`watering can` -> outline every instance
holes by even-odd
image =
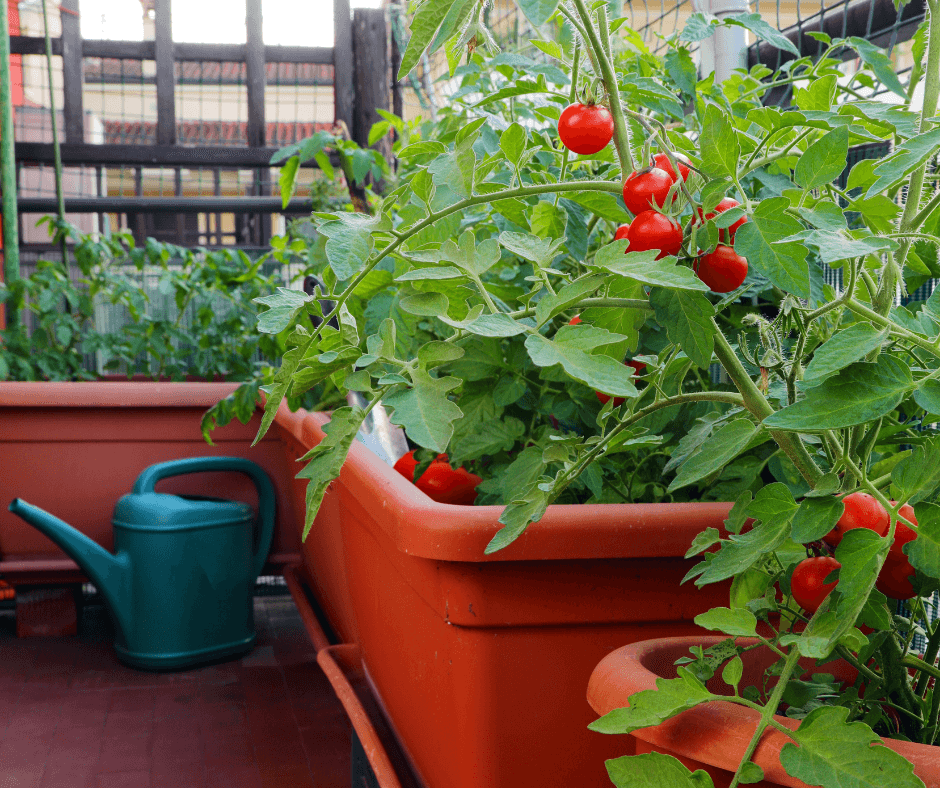
[[[113,517],[115,551],[114,555],[64,521],[17,498],[8,508],[52,540],[83,569],[104,598],[117,628],[114,647],[121,662],[145,670],[178,669],[238,656],[252,650],[256,637],[253,618],[253,585],[266,560],[273,533],[275,514],[274,488],[267,474],[256,463],[237,457],[200,457],[155,464],[142,472],[131,491],[117,502]],[[155,484],[164,478],[208,471],[237,471],[248,475],[255,484],[259,497],[260,533],[255,539],[255,515],[248,504],[214,498],[155,493]]]

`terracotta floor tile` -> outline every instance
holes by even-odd
[[[350,725],[344,711],[319,666],[290,598],[256,598],[258,646],[245,658],[173,673],[150,673],[119,664],[113,650],[113,628],[101,606],[85,609],[77,637],[71,638],[15,638],[15,622],[0,612],[0,788],[263,788],[269,785],[281,788],[349,788]]]

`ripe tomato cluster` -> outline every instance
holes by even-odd
[[[677,157],[675,167],[666,152],[653,155],[652,165],[627,175],[623,183],[623,200],[627,209],[634,217],[633,221],[618,228],[614,240],[627,239],[629,252],[659,250],[657,259],[680,254],[684,235],[682,228],[667,212],[670,193],[681,177],[683,183],[689,178],[690,168]],[[566,107],[559,118],[558,129],[560,140],[570,150],[579,154],[596,154],[609,144],[613,136],[614,122],[609,110],[601,105],[576,103]],[[748,274],[748,261],[733,250],[734,237],[738,228],[748,220],[742,216],[730,226],[721,230],[719,236],[720,243],[714,250],[694,257],[693,270],[714,292],[727,293],[739,288]],[[725,196],[712,211],[706,213],[699,207],[694,210],[698,225],[740,205],[734,200]]]
[[[461,505],[471,505],[475,502],[477,495],[476,487],[481,483],[482,478],[462,468],[455,469],[451,468],[446,454],[438,454],[416,483],[416,487],[436,502]],[[418,464],[413,450],[399,458],[393,468],[409,481],[413,482],[415,470]]]
[[[909,599],[915,596],[913,581],[915,571],[903,551],[903,546],[916,538],[916,532],[898,519],[893,541],[876,583],[876,588],[890,598],[901,600]],[[837,546],[848,531],[858,528],[866,528],[883,537],[889,532],[890,515],[872,495],[857,491],[843,498],[844,511],[833,530],[823,540],[832,547]],[[791,591],[794,598],[801,607],[810,614],[814,613],[838,581],[827,583],[823,582],[830,573],[842,565],[834,558],[823,556],[804,559],[795,567],[791,580]],[[912,507],[906,504],[899,509],[899,514],[914,525],[918,524]]]

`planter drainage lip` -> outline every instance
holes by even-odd
[[[0,407],[33,407],[54,408],[58,407],[115,408],[191,407],[208,408],[236,390],[240,383],[167,382],[101,381],[57,382],[42,381],[31,382],[0,382]]]
[[[733,773],[749,742],[759,715],[756,711],[731,703],[713,703],[688,710],[658,726],[638,730],[629,735],[650,745],[654,751],[663,752]],[[658,656],[665,651],[671,654],[686,653],[691,646],[708,646],[721,642],[727,638],[707,636],[665,638],[636,642],[608,654],[593,671],[587,688],[587,701],[599,716],[627,705],[629,695],[642,690],[656,690],[655,680],[668,671],[652,669],[655,664],[665,665],[668,659]],[[766,784],[802,788],[807,788],[805,783],[787,774],[779,762],[780,750],[790,739],[779,731],[769,729],[764,735],[753,760],[763,769]],[[927,788],[940,788],[940,748],[911,742],[883,739],[884,744],[914,764],[914,771],[926,784]],[[800,722],[775,714],[775,720],[794,730]]]
[[[494,554],[486,555],[483,549],[502,526],[497,522],[503,506],[459,506],[434,502],[359,442],[354,440],[340,478],[366,512],[385,512],[375,518],[399,551],[419,558],[478,563],[536,560],[562,560],[681,557],[706,524],[720,528],[732,505],[724,502],[635,504],[551,505],[541,521],[534,524],[512,545]],[[282,402],[276,417],[277,423],[304,445],[316,445],[324,438],[323,425],[330,421],[327,413],[291,413]]]

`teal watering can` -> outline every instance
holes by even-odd
[[[179,669],[245,654],[254,647],[253,585],[265,562],[273,534],[275,515],[274,485],[257,464],[238,457],[208,457],[177,460],[150,466],[138,477],[131,493],[118,500],[113,517],[115,555],[55,516],[16,498],[8,508],[55,542],[86,573],[106,601],[116,625],[115,650],[121,662],[145,670]],[[208,471],[234,471],[248,474],[258,490],[261,530],[256,539],[254,513],[248,504],[212,498],[155,493],[156,482],[169,477]]]

